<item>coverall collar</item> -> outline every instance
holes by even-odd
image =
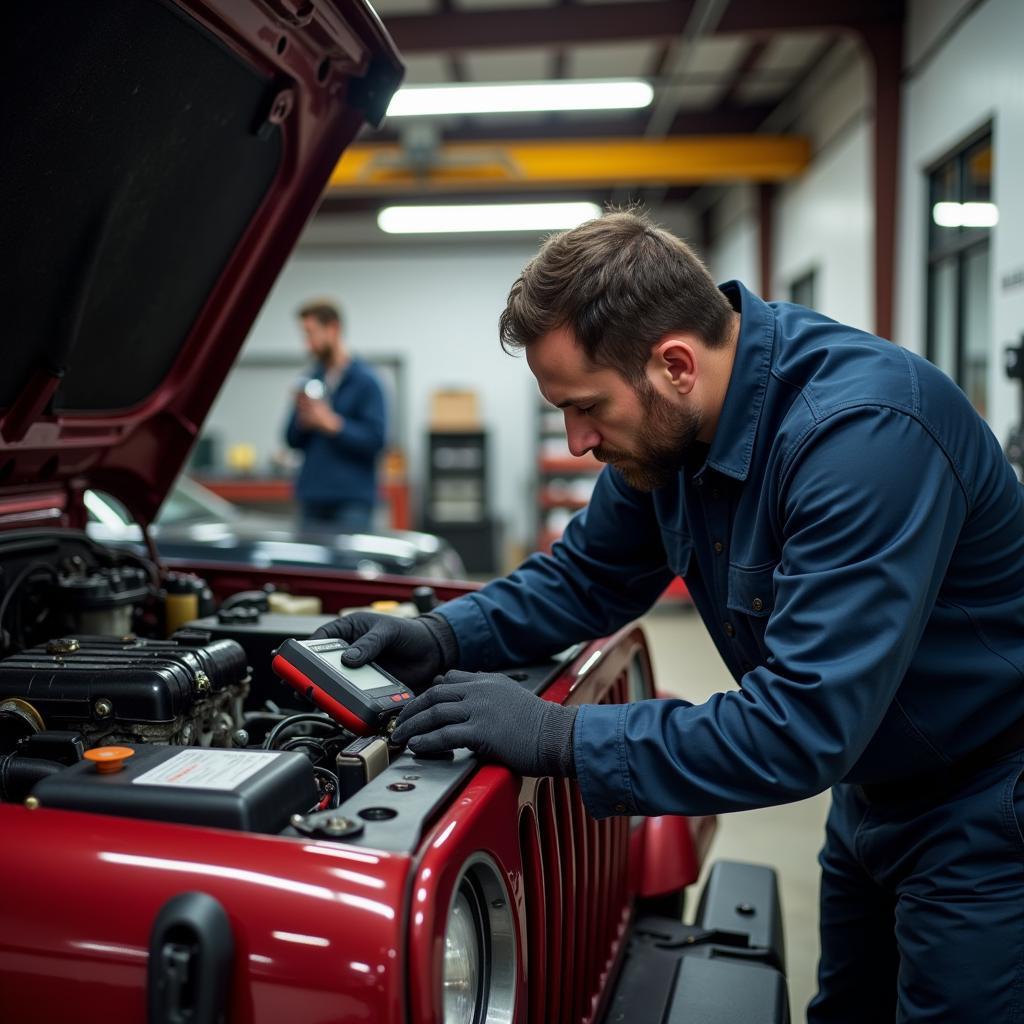
[[[767,304],[738,281],[730,281],[718,287],[741,317],[737,350],[724,404],[705,464],[694,477],[701,477],[708,467],[739,481],[747,480],[758,426],[765,399],[775,333],[775,319],[773,311]]]

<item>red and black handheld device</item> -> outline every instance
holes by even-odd
[[[354,669],[341,661],[341,654],[349,645],[344,640],[332,639],[286,640],[275,652],[271,668],[281,679],[308,698],[345,728],[358,735],[368,735],[382,732],[388,723],[413,696],[409,689],[388,673],[371,663]]]

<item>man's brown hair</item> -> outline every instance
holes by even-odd
[[[547,240],[513,285],[499,323],[500,342],[507,352],[526,347],[551,331],[567,326],[592,363],[615,369],[634,385],[641,383],[653,345],[673,330],[697,334],[709,348],[725,344],[732,308],[698,257],[685,242],[653,223],[645,212],[615,210]]]
[[[334,324],[343,325],[341,312],[337,305],[326,300],[317,299],[306,303],[298,309],[297,316],[300,320],[308,317],[314,319],[322,326],[329,326]]]

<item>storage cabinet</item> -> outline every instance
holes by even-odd
[[[497,572],[498,528],[490,509],[486,431],[433,431],[428,436],[427,469],[424,499],[423,529],[449,541],[462,558],[469,573],[484,575]]]

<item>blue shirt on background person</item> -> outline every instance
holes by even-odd
[[[295,485],[295,496],[299,506],[301,527],[310,531],[327,530],[349,533],[370,531],[377,497],[377,463],[386,441],[386,415],[383,391],[375,375],[363,361],[351,357],[344,346],[340,311],[332,304],[317,300],[300,308],[299,316],[307,349],[317,362],[308,379],[321,385],[314,391],[308,386],[299,390],[284,434],[289,447],[303,451],[304,457]]]

